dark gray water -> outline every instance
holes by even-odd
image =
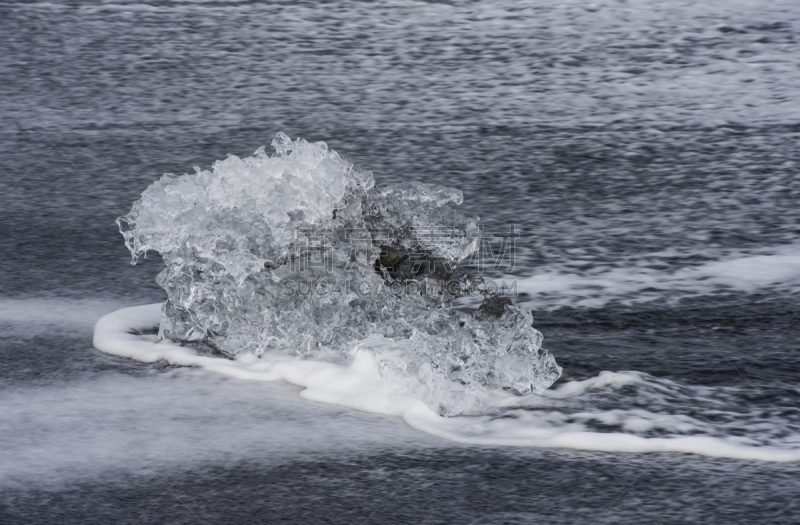
[[[121,307],[164,300],[153,278],[160,268],[157,255],[134,267],[113,222],[163,172],[184,173],[230,154],[247,156],[278,132],[321,141],[374,174],[379,185],[410,178],[464,189],[463,213],[480,215],[488,230],[505,231],[511,222],[522,233],[512,274],[565,375],[562,381],[590,378],[603,370],[634,370],[693,387],[715,388],[726,414],[748,414],[743,426],[725,415],[721,432],[787,447],[800,447],[800,327],[800,147],[800,6],[789,1],[627,2],[284,3],[238,2],[0,3],[0,342],[0,445],[1,521],[11,523],[179,523],[183,522],[396,523],[782,523],[797,522],[798,466],[673,454],[622,454],[460,446],[415,432],[401,422],[300,401],[293,388],[224,380],[202,372],[143,365],[103,355],[91,347],[91,327],[100,316]],[[657,404],[671,413],[696,415],[702,406],[666,398]],[[617,392],[603,408],[632,407],[642,392]]]

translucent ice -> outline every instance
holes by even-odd
[[[457,189],[412,182],[375,188],[372,172],[359,170],[321,142],[293,141],[280,132],[272,142],[276,153],[270,157],[262,147],[247,159],[231,156],[214,164],[212,170],[179,176],[166,174],[143,193],[128,215],[117,220],[134,262],[150,249],[161,253],[166,266],[156,279],[169,295],[163,309],[159,337],[188,342],[231,357],[246,351],[257,355],[290,349],[305,358],[347,364],[358,349],[375,354],[382,375],[404,392],[421,397],[433,408],[446,415],[477,411],[490,389],[504,389],[522,395],[547,389],[560,375],[561,369],[542,346],[542,335],[532,327],[532,314],[491,293],[482,280],[459,271],[459,262],[474,252],[481,240],[477,221],[453,210],[448,204],[461,204],[463,195]],[[471,315],[450,309],[454,298],[470,293],[482,293],[485,302]]]

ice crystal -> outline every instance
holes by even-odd
[[[289,349],[307,358],[347,364],[357,350],[373,352],[383,375],[445,415],[474,411],[489,389],[504,389],[522,395],[547,389],[560,375],[561,369],[542,346],[542,334],[533,328],[531,313],[490,292],[481,279],[460,271],[458,263],[474,252],[482,240],[477,221],[453,210],[449,205],[463,202],[460,190],[411,182],[375,188],[372,173],[358,169],[320,142],[293,141],[280,132],[271,143],[277,152],[270,157],[262,146],[249,158],[230,157],[214,163],[212,170],[179,176],[166,174],[147,189],[128,215],[117,220],[134,262],[149,250],[160,252],[166,266],[156,279],[169,295],[162,311],[160,337],[193,343],[232,358],[245,351],[257,354]],[[477,291],[485,297],[482,306],[472,314],[451,309],[454,298]]]

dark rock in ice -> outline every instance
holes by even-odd
[[[484,301],[474,314],[475,318],[481,320],[493,319],[501,318],[505,312],[506,306],[510,306],[513,304],[510,298],[502,297],[492,293],[488,293],[484,298]]]
[[[400,256],[398,251],[391,247],[386,245],[380,245],[381,252],[379,260],[381,265],[382,266],[390,270],[393,270],[400,260]]]

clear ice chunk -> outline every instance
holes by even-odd
[[[476,220],[456,212],[450,205],[462,203],[462,191],[413,181],[376,189],[371,172],[358,169],[321,142],[311,143],[278,133],[272,143],[276,153],[270,157],[262,146],[248,159],[232,156],[214,163],[211,170],[178,176],[167,174],[147,188],[129,214],[116,220],[135,261],[151,249],[160,253],[166,266],[156,280],[167,292],[159,334],[163,338],[188,342],[230,358],[247,351],[256,354],[289,349],[306,358],[348,364],[356,351],[369,351],[376,357],[382,375],[397,384],[400,390],[418,396],[444,416],[478,411],[491,389],[503,389],[519,395],[542,392],[557,380],[562,370],[542,345],[542,334],[532,327],[532,314],[491,292],[481,278],[462,273],[458,264],[480,246],[481,233]],[[471,315],[451,308],[454,298],[478,291],[485,297],[482,306]]]

